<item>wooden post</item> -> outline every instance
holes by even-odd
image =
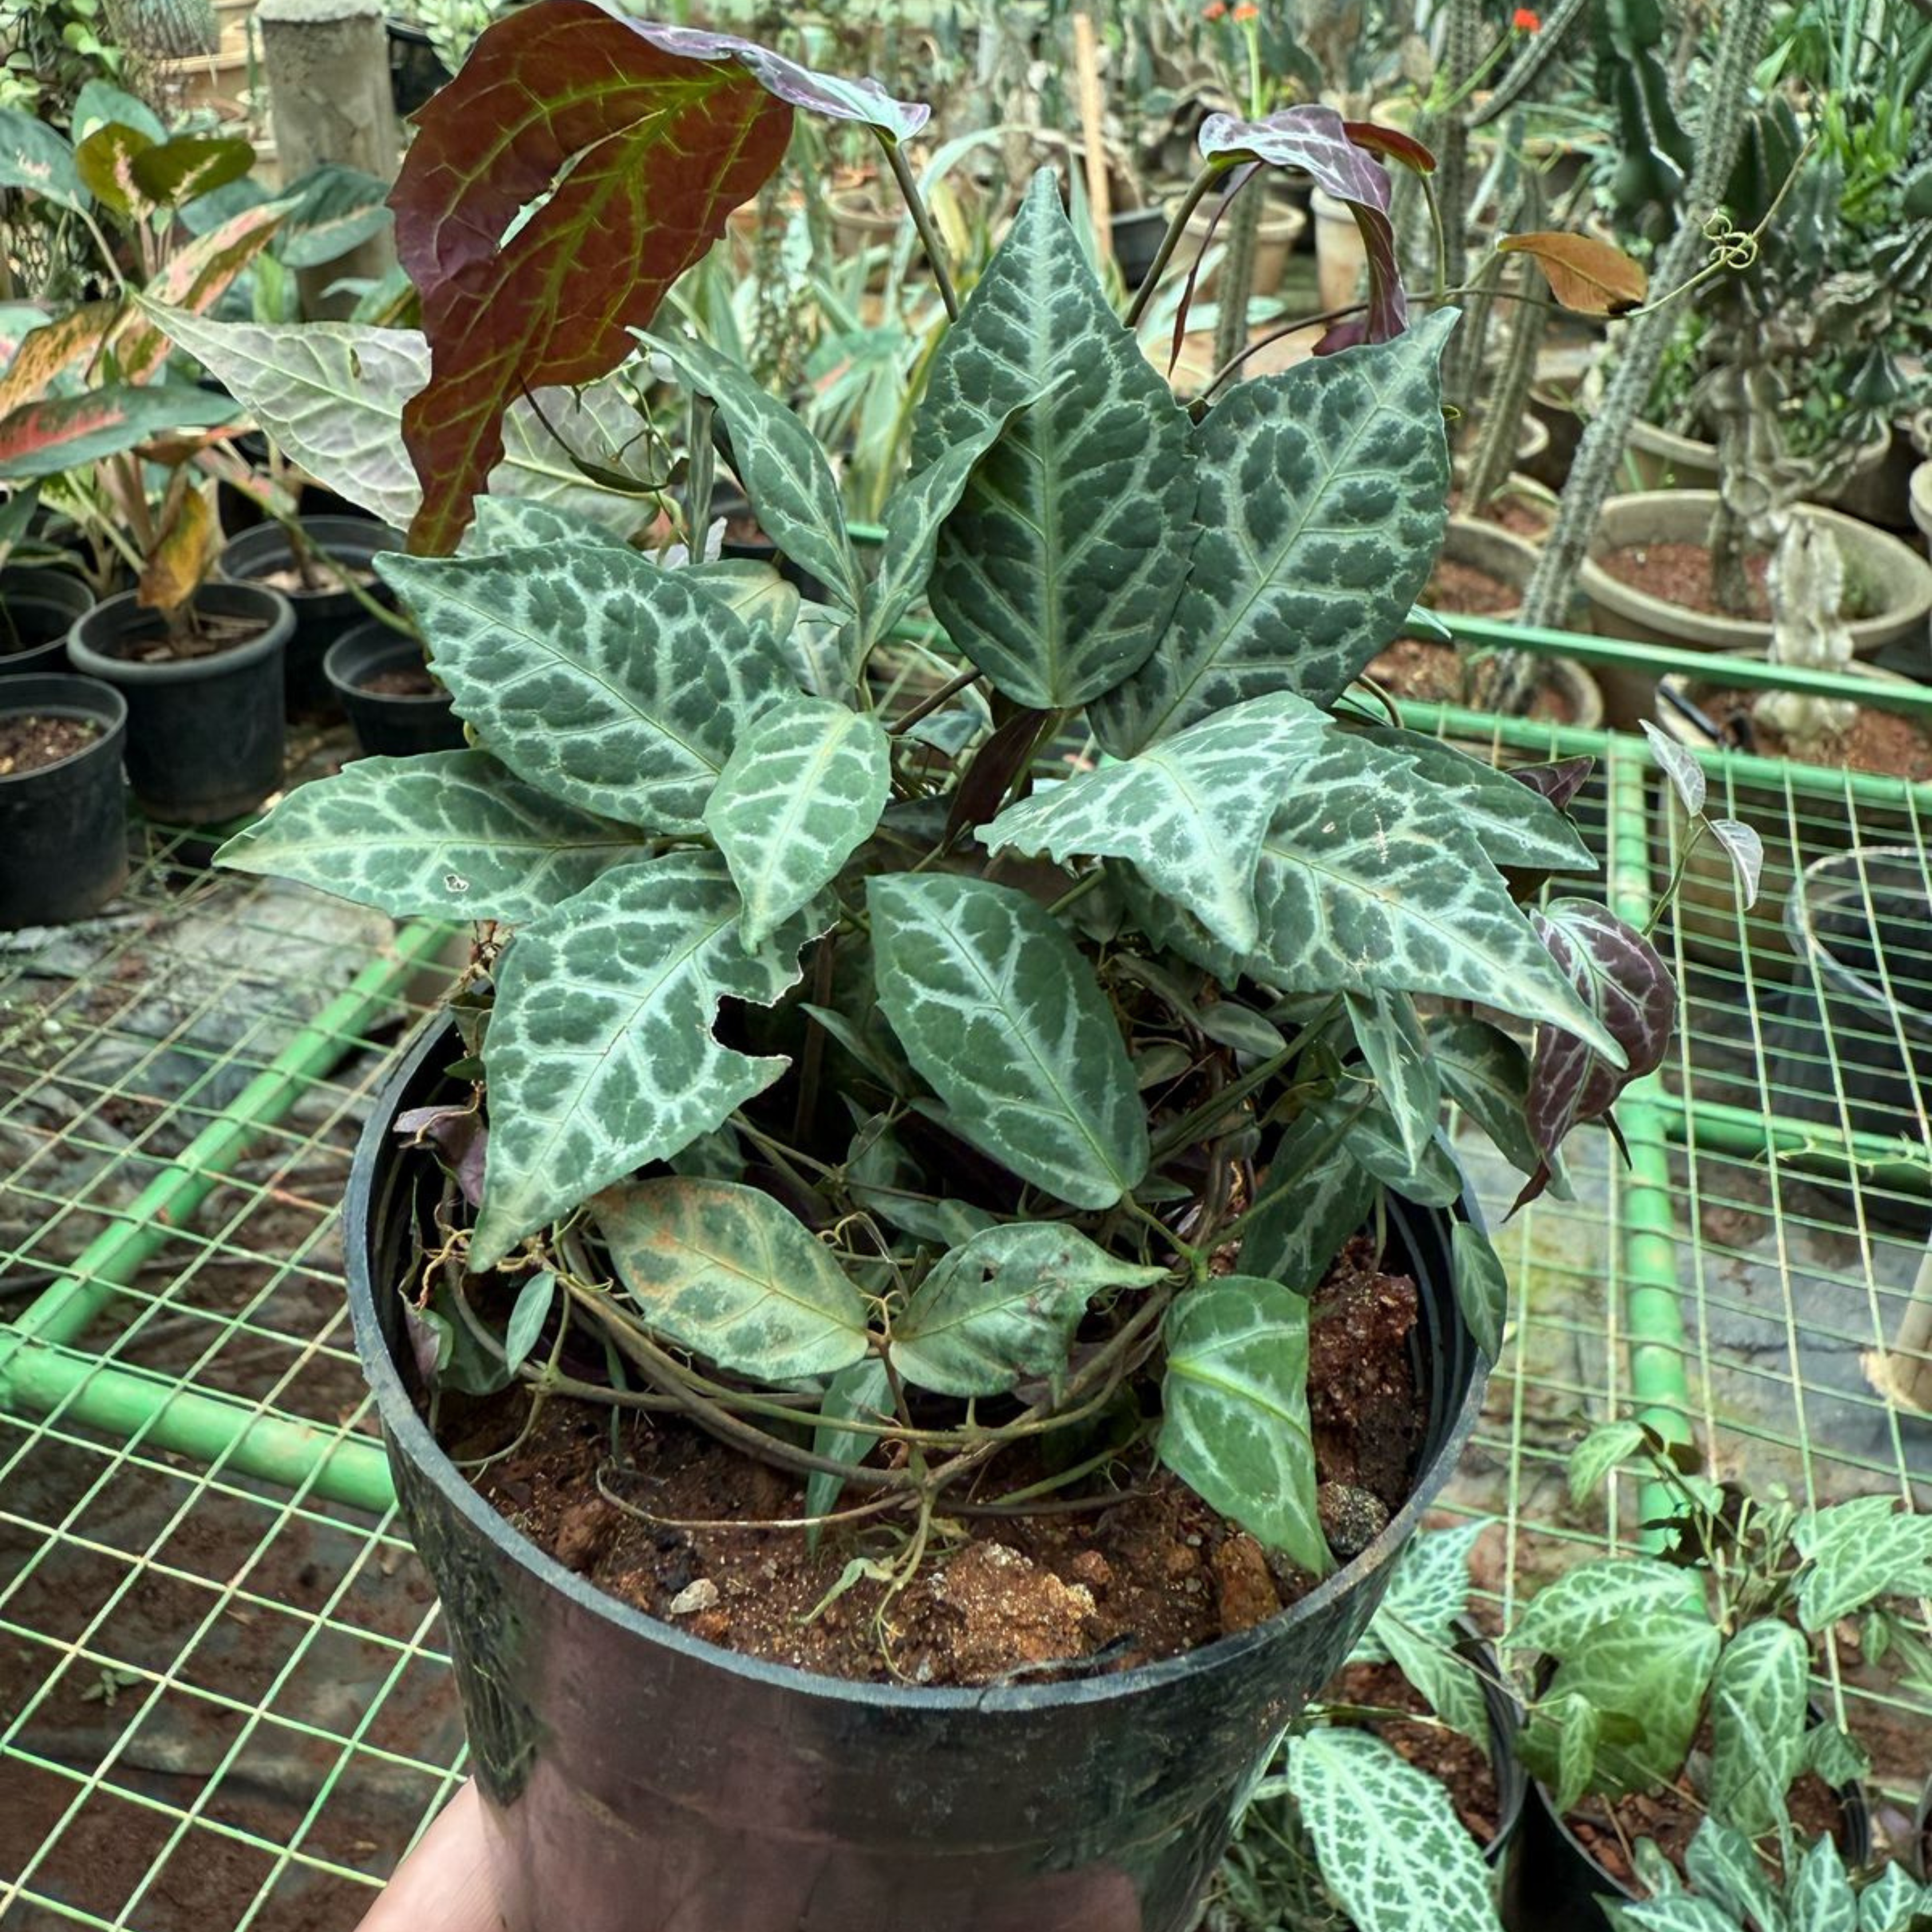
[[[1083,10],[1072,16],[1088,200],[1099,259],[1103,262],[1112,258],[1111,191],[1104,134],[1104,118],[1096,41],[1092,19]]]
[[[1868,1377],[1879,1392],[1898,1407],[1922,1417],[1932,1417],[1932,1246],[1928,1246],[1890,1350],[1867,1358]]]
[[[387,32],[381,0],[261,0],[254,16],[261,32],[264,67],[270,92],[272,124],[284,184],[291,185],[323,164],[339,164],[388,182],[396,174],[401,144],[390,88]],[[340,319],[350,313],[353,298],[323,292],[340,279],[379,279],[395,262],[392,233],[386,230],[332,262],[297,273],[302,312],[309,319]]]

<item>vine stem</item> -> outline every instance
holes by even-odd
[[[945,260],[944,250],[902,144],[882,130],[875,128],[923,246],[950,320],[957,322],[961,312],[959,300]]]
[[[975,683],[984,674],[976,668],[968,668],[919,702],[886,728],[888,736],[899,736]]]
[[[1196,175],[1172,218],[1152,264],[1133,296],[1123,319],[1130,329],[1137,326],[1186,230],[1186,224],[1209,188],[1227,170],[1228,164],[1217,159],[1210,160]]]

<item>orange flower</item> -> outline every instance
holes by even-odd
[[[1258,18],[1260,10],[1258,5],[1252,3],[1252,0],[1243,0],[1243,3],[1234,7],[1232,17],[1236,24],[1243,24]]]
[[[1225,16],[1228,10],[1225,0],[1209,0],[1209,4],[1203,8],[1203,17],[1210,21],[1217,20]]]
[[[1539,14],[1528,8],[1518,8],[1514,12],[1512,25],[1516,30],[1534,34],[1540,32],[1541,23]]]

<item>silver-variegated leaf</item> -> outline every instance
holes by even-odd
[[[1565,1468],[1572,1504],[1581,1507],[1617,1468],[1642,1452],[1652,1436],[1646,1425],[1630,1418],[1608,1420],[1594,1427],[1570,1453]]]
[[[1648,719],[1639,722],[1657,762],[1676,794],[1687,816],[1694,819],[1703,813],[1707,795],[1707,780],[1701,764],[1688,747],[1678,742]]]
[[[728,1369],[770,1382],[835,1374],[863,1360],[868,1351],[866,1302],[826,1247],[776,1200],[754,1187],[691,1178],[668,1176],[609,1189],[595,1197],[592,1214],[631,1302],[650,1329]]]
[[[1858,1932],[1858,1902],[1834,1838],[1828,1833],[1822,1835],[1806,1850],[1790,1894],[1793,1932]]]
[[[1018,218],[936,356],[914,434],[914,463],[920,470],[1034,398],[978,466],[940,535],[928,597],[954,643],[1005,694],[1030,709],[1080,705],[1121,681],[1148,658],[1166,623],[1189,566],[1194,491],[1186,418],[1132,336],[1112,314],[1061,206],[1057,176],[1045,169],[1035,176]]]
[[[662,336],[644,338],[672,364],[691,388],[711,398],[730,430],[734,463],[764,531],[789,560],[820,579],[848,614],[856,614],[862,600],[864,579],[847,531],[838,487],[818,440],[793,412],[762,388],[746,370],[695,339]]]
[[[1685,1872],[1699,1894],[1714,1900],[1739,1924],[1767,1928],[1767,1932],[1781,1932],[1789,1922],[1781,1892],[1772,1882],[1751,1839],[1714,1811],[1702,1819],[1684,1855]]]
[[[1710,1712],[1712,1747],[1708,1798],[1713,1815],[1752,1838],[1773,1828],[1783,1811],[1786,1793],[1802,1766],[1808,1696],[1809,1652],[1804,1636],[1793,1626],[1781,1621],[1764,1620],[1748,1624],[1725,1643],[1713,1676]]]
[[[1403,1198],[1430,1207],[1448,1208],[1460,1199],[1465,1186],[1462,1174],[1441,1135],[1432,1136],[1413,1156],[1382,1096],[1371,1090],[1372,1096],[1364,1107],[1357,1094],[1346,1090],[1318,1104],[1313,1112],[1329,1130],[1342,1132],[1344,1150],[1382,1185]]]
[[[863,1462],[880,1439],[871,1432],[838,1427],[839,1419],[883,1420],[892,1417],[892,1400],[889,1375],[882,1358],[871,1355],[841,1371],[830,1381],[818,1406],[820,1414],[828,1419],[814,1429],[813,1454],[854,1466]],[[823,1517],[836,1509],[847,1478],[828,1471],[814,1471],[807,1478],[804,1509],[807,1517]],[[821,1527],[814,1522],[807,1530],[808,1546],[815,1549]]]
[[[1622,1060],[1622,1051],[1558,968],[1472,834],[1417,778],[1406,760],[1358,734],[1331,732],[1280,808],[1264,838],[1256,884],[1262,936],[1252,968],[1255,976],[1286,992],[1368,991],[1376,987],[1483,1001],[1521,1016],[1570,1028]]]
[[[1345,1004],[1352,1029],[1412,1163],[1420,1161],[1436,1135],[1442,1111],[1442,1079],[1412,1000],[1406,994],[1378,987],[1366,993],[1352,992],[1345,995]]]
[[[1407,1763],[1383,1739],[1366,1730],[1333,1725],[1313,1730],[1288,1745],[1286,1776],[1314,1846],[1324,1882],[1362,1932],[1500,1932],[1490,1873],[1475,1841],[1459,1820],[1442,1784]]]
[[[1796,1547],[1808,1562],[1800,1582],[1798,1606],[1800,1622],[1814,1634],[1886,1597],[1913,1599],[1932,1596],[1932,1515],[1898,1511],[1892,1498],[1881,1494],[1805,1512],[1794,1531]]]
[[[1766,856],[1762,836],[1754,828],[1736,820],[1722,818],[1706,820],[1708,830],[1730,858],[1736,878],[1742,905],[1747,911],[1755,904],[1760,887]]]
[[[928,1390],[962,1397],[1009,1391],[1024,1377],[1042,1377],[1057,1384],[1064,1372],[1073,1335],[1093,1296],[1107,1288],[1144,1286],[1162,1278],[1162,1268],[1120,1261],[1071,1228],[1049,1223],[1008,1223],[987,1229],[940,1258],[892,1324],[890,1358],[903,1379]]]
[[[1128,760],[1080,774],[1006,809],[976,836],[993,850],[1011,848],[1061,862],[1073,854],[1129,860],[1151,886],[1190,912],[1214,938],[1243,954],[1253,950],[1259,936],[1254,888],[1262,839],[1281,800],[1329,728],[1326,716],[1291,693],[1275,693],[1213,715]]]
[[[1316,1474],[1306,1387],[1309,1350],[1309,1301],[1294,1289],[1252,1276],[1235,1274],[1193,1287],[1176,1299],[1166,1317],[1163,1334],[1167,1360],[1162,1390],[1162,1422],[1156,1447],[1160,1461],[1216,1509],[1313,1575],[1325,1574],[1333,1566],[1316,1504]]]
[[[430,915],[522,923],[574,896],[609,868],[650,858],[654,849],[636,830],[582,812],[518,778],[487,752],[472,749],[356,760],[338,774],[302,785],[281,800],[267,818],[233,837],[217,856],[219,865],[244,872],[289,878],[400,918]]]
[[[1388,748],[1401,754],[1443,798],[1447,808],[1474,835],[1493,864],[1499,867],[1594,874],[1599,870],[1598,861],[1576,828],[1541,790],[1443,740],[1420,733],[1372,727],[1367,735]]]
[[[1615,1904],[1610,1909],[1621,1932],[1742,1932],[1736,1922],[1714,1903],[1690,1894],[1684,1893],[1634,1904]]]
[[[722,857],[687,851],[616,869],[518,932],[502,958],[484,1054],[492,1106],[483,1208],[472,1238],[471,1265],[481,1270],[501,1258],[520,1238],[648,1162],[670,1156],[777,1080],[790,1064],[782,1057],[749,1057],[717,1041],[711,1030],[719,1001],[726,997],[771,1006],[799,980],[799,950],[820,928],[802,914],[759,955],[747,956],[737,932],[740,902]]]
[[[1439,359],[1455,314],[1444,310],[1394,340],[1241,384],[1192,432],[1197,487],[1190,520],[1198,532],[1186,589],[1156,649],[1131,678],[1094,706],[1090,716],[1104,746],[1125,756],[1215,710],[1283,689],[1326,706],[1394,635],[1432,566],[1444,528],[1449,466],[1441,412]]]
[[[1146,1119],[1120,1031],[1087,961],[1042,908],[1021,891],[946,874],[873,877],[867,885],[878,1004],[915,1068],[946,1103],[950,1127],[1020,1176],[1078,1208],[1112,1207],[1145,1174],[1150,1153]]]
[[[1452,1278],[1458,1309],[1485,1357],[1492,1364],[1499,1359],[1509,1304],[1509,1285],[1504,1267],[1486,1232],[1472,1222],[1459,1220],[1454,1223],[1452,1236]]]
[[[376,568],[406,603],[426,637],[436,673],[490,750],[530,783],[580,808],[658,832],[689,833],[700,828],[704,805],[743,730],[795,691],[777,648],[684,572],[664,569],[628,550],[581,544],[508,550],[480,559],[384,556]]]
[[[1447,1094],[1486,1133],[1505,1159],[1525,1174],[1534,1173],[1541,1157],[1526,1124],[1529,1070],[1528,1056],[1520,1043],[1488,1023],[1462,1015],[1432,1016],[1426,1028],[1432,1054]]]
[[[1932,1913],[1932,1886],[1921,1886],[1910,1877],[1902,1864],[1894,1862],[1886,1864],[1861,1894],[1859,1901],[1859,1932],[1921,1932],[1926,1916]]]
[[[1378,1183],[1335,1138],[1330,1124],[1311,1109],[1303,1113],[1285,1130],[1261,1184],[1259,1203],[1243,1235],[1240,1256],[1244,1269],[1311,1294],[1343,1245],[1364,1226],[1377,1198]]]
[[[727,860],[743,902],[740,936],[747,952],[756,952],[783,922],[815,898],[873,830],[890,794],[890,742],[878,719],[826,699],[799,696],[787,698],[745,728],[704,808],[704,824]]]
[[[477,498],[476,519],[459,544],[459,555],[482,556],[500,550],[528,548],[541,544],[590,544],[606,547],[622,547],[624,538],[592,519],[541,501],[488,495]]]

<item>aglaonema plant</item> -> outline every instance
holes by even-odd
[[[1304,165],[1348,198],[1376,241],[1367,311],[1314,362],[1239,386],[1197,418],[1178,404],[1107,302],[1045,172],[935,355],[876,560],[854,547],[830,461],[796,420],[727,361],[651,326],[662,292],[778,162],[796,104],[872,127],[926,230],[904,146],[926,111],[732,40],[614,18],[584,0],[544,0],[495,26],[425,114],[396,196],[400,249],[419,287],[434,372],[402,417],[420,484],[409,555],[381,560],[475,741],[466,751],[360,763],[295,793],[224,852],[227,865],[300,878],[392,913],[479,921],[478,962],[462,998],[464,1097],[408,1124],[442,1147],[452,1175],[445,1242],[411,1279],[432,1359],[480,1348],[488,1376],[554,1388],[562,1323],[586,1324],[701,1428],[804,1479],[812,1520],[898,1513],[915,1562],[936,1510],[1007,1449],[1058,1431],[1059,1485],[1120,1454],[1157,1461],[1302,1571],[1330,1569],[1306,1391],[1311,1291],[1387,1192],[1449,1210],[1464,1190],[1437,1122],[1453,1096],[1541,1187],[1562,1136],[1661,1059],[1672,1000],[1657,954],[1603,908],[1558,897],[1532,921],[1514,891],[1594,863],[1560,807],[1583,775],[1574,764],[1508,775],[1392,722],[1350,686],[1403,622],[1441,542],[1448,476],[1438,368],[1454,312],[1411,316],[1390,272],[1387,174],[1325,108],[1210,126],[1202,178],[1258,162]],[[822,606],[766,596],[718,565],[662,560],[555,508],[476,495],[502,454],[506,410],[544,384],[594,383],[638,355],[716,410],[763,529],[826,587]],[[1498,1258],[1474,1220],[1455,1223],[1456,1292],[1483,1345],[1498,1347],[1505,1298]],[[950,650],[927,668],[896,633],[922,606]]]

